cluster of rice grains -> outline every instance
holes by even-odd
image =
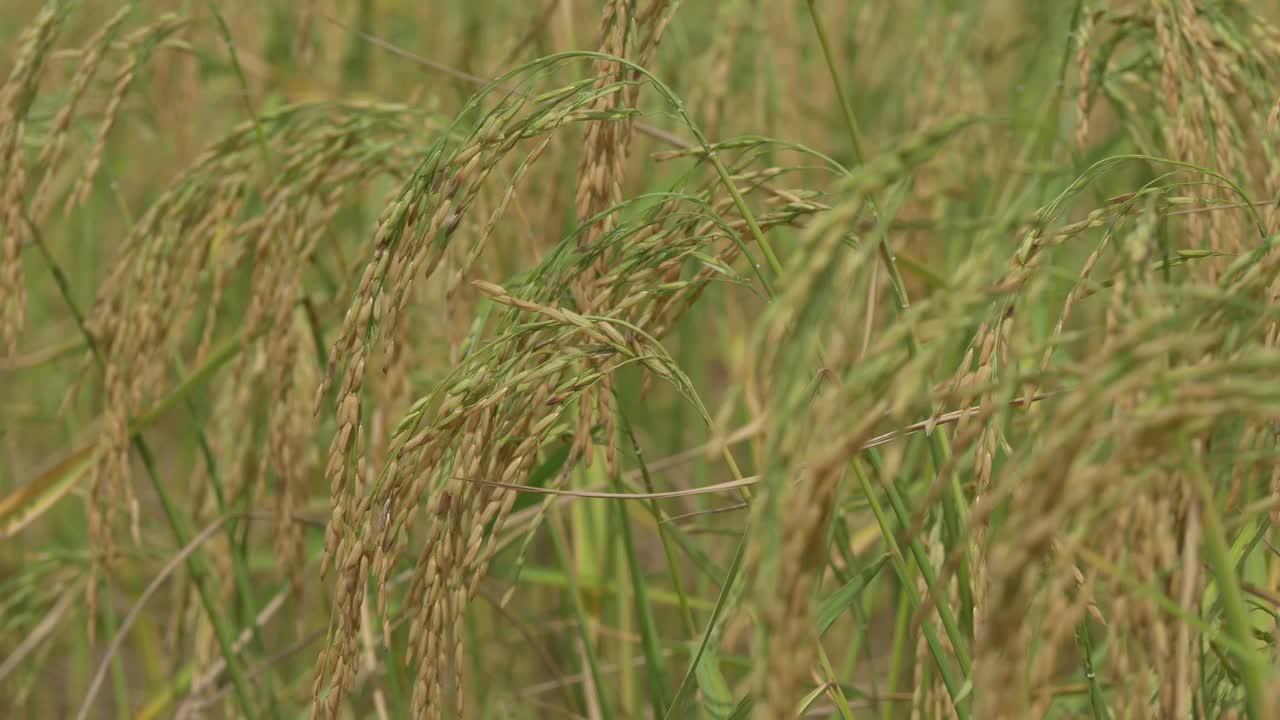
[[[842,201],[808,225],[784,274],[786,285],[770,305],[755,342],[759,371],[772,391],[768,411],[766,480],[754,506],[747,560],[754,590],[752,604],[759,623],[754,649],[760,717],[788,717],[812,683],[813,671],[819,664],[814,589],[828,569],[827,551],[844,479],[850,476],[850,461],[883,426],[901,427],[929,413],[928,378],[942,371],[946,347],[956,341],[966,318],[988,303],[986,263],[976,259],[956,276],[966,278],[942,304],[927,300],[909,306],[900,320],[864,344],[864,300],[877,263],[891,260],[878,245],[892,219],[892,210],[885,210],[868,235],[851,239],[863,245],[851,253],[849,229],[877,205],[875,197],[936,154],[956,133],[972,124],[973,119],[961,117],[921,133],[849,174],[832,193]],[[876,478],[888,486],[904,471],[901,445],[871,464]],[[914,338],[915,325],[925,318],[935,319],[951,336],[921,347]],[[943,644],[932,647],[936,661],[945,664]],[[868,490],[867,466],[856,470]],[[810,367],[808,374],[783,370]],[[870,387],[885,388],[887,392],[865,392]]]
[[[421,117],[402,108],[353,108],[319,105],[290,107],[241,126],[206,150],[140,218],[125,241],[87,322],[104,357],[107,418],[103,458],[94,486],[128,487],[128,454],[132,439],[131,420],[157,404],[172,361],[162,349],[182,340],[195,340],[194,363],[198,369],[235,351],[235,387],[216,395],[216,421],[210,442],[221,464],[230,469],[219,502],[268,493],[278,509],[277,542],[296,586],[303,566],[299,528],[290,518],[306,489],[303,482],[317,462],[309,461],[318,428],[311,418],[311,393],[320,380],[297,355],[315,352],[311,328],[306,321],[303,275],[337,214],[379,177],[403,178],[410,172],[410,153],[394,139],[420,125]],[[235,322],[236,336],[227,347],[215,348],[213,340],[229,322]],[[206,481],[200,513],[227,511],[214,505]],[[251,478],[273,479],[274,487],[243,485]],[[259,407],[266,407],[261,426],[243,420],[257,416]],[[248,293],[228,292],[233,283],[244,283]],[[261,213],[245,212],[260,201]],[[214,472],[210,464],[196,474]]]
[[[298,590],[303,566],[301,527],[290,519],[303,498],[317,427],[311,417],[311,394],[320,381],[314,363],[295,363],[295,356],[312,348],[311,329],[301,321],[302,275],[335,216],[377,178],[404,179],[412,169],[403,137],[421,126],[421,115],[404,107],[293,106],[245,124],[210,146],[132,226],[84,324],[91,350],[85,363],[102,367],[106,426],[91,483],[90,524],[95,564],[108,561],[114,551],[118,506],[130,508],[134,540],[139,538],[139,505],[131,488],[129,455],[138,419],[159,405],[173,364],[168,347],[192,340],[196,367],[223,361],[228,347],[215,352],[212,341],[231,322],[239,322],[235,391],[215,394],[218,418],[235,418],[209,430],[208,449],[225,464],[226,488],[218,487],[220,507],[213,507],[207,465],[196,470],[197,517],[223,514],[244,493],[269,494],[277,506],[277,550]],[[125,33],[127,8],[112,16],[85,45],[61,106],[47,126],[37,125],[45,140],[29,178],[21,144],[33,139],[24,117],[30,110],[44,59],[66,11],[50,2],[25,35],[18,61],[0,95],[0,144],[3,172],[5,261],[3,286],[4,330],[10,347],[21,327],[22,287],[17,257],[23,237],[40,243],[38,232],[48,214],[51,191],[79,105],[100,66],[113,57],[119,62],[85,168],[67,195],[68,210],[84,203],[98,171],[110,130],[138,71],[156,45],[185,24],[172,14]],[[264,392],[270,393],[261,434],[242,419],[255,416]],[[248,279],[247,299],[226,291],[233,282]],[[276,487],[243,487],[250,478],[274,478]],[[253,446],[265,435],[265,448]]]
[[[589,223],[577,239],[579,250],[593,246],[614,224],[614,215],[609,211],[621,202],[624,165],[630,150],[632,131],[630,118],[614,122],[590,122],[586,124],[576,187],[575,207],[578,219],[586,220],[602,216],[599,221]],[[664,0],[652,1],[638,18],[634,16],[635,6],[622,0],[611,0],[605,3],[602,16],[600,52],[605,55],[633,59],[640,68],[649,64],[665,30],[675,4]],[[594,419],[599,419],[601,435],[606,439],[606,456],[610,474],[616,474],[618,465],[614,437],[613,381],[611,373],[602,373],[600,383],[589,391],[595,403],[583,402],[579,409],[573,463],[582,458],[588,465],[594,456],[592,438]],[[599,94],[588,108],[588,112],[605,116],[635,107],[639,96],[641,74],[636,70],[603,58],[595,61],[593,69],[596,76],[593,90]],[[595,268],[580,277],[575,288],[575,303],[584,312],[591,312],[611,290],[607,285],[597,285],[597,279],[615,263],[614,250],[600,254]]]
[[[982,717],[1043,716],[1053,698],[1042,689],[1067,668],[1088,668],[1090,648],[1104,636],[1108,645],[1109,704],[1119,716],[1217,716],[1235,703],[1222,683],[1222,667],[1200,668],[1206,645],[1224,642],[1214,631],[1195,625],[1207,588],[1216,583],[1227,636],[1241,641],[1232,657],[1248,711],[1266,716],[1280,697],[1263,682],[1251,624],[1233,616],[1232,584],[1206,553],[1223,532],[1216,502],[1238,511],[1242,497],[1277,491],[1276,475],[1259,460],[1274,455],[1275,396],[1257,374],[1272,372],[1276,333],[1274,260],[1266,252],[1274,238],[1277,142],[1265,128],[1277,76],[1275,28],[1259,17],[1232,17],[1218,8],[1171,0],[1129,12],[1103,10],[1102,3],[1086,3],[1078,36],[1081,79],[1076,145],[1084,152],[1099,128],[1088,123],[1089,112],[1106,98],[1120,130],[1156,155],[1189,164],[1164,166],[1172,173],[1050,233],[1065,204],[1125,159],[1099,161],[1041,212],[997,289],[1008,294],[982,324],[954,382],[963,408],[979,397],[982,410],[957,437],[957,450],[975,444],[974,591],[978,598],[975,621],[975,713]],[[1043,348],[1020,308],[1042,306],[1051,291],[1040,267],[1044,251],[1073,239],[1092,226],[1103,235],[1083,264]],[[1013,462],[991,464],[1010,427],[998,409],[1045,386],[1071,388],[1069,395],[1032,413],[1028,434],[1039,439]],[[1081,300],[1105,287],[1109,295],[1094,333],[1071,332],[1068,321]],[[1157,232],[1163,222],[1177,223],[1187,250],[1160,252]],[[1159,134],[1133,94],[1161,88]],[[1158,57],[1159,79],[1140,76],[1143,66],[1125,58],[1131,52]],[[1234,478],[1231,488],[1209,488],[1209,475]],[[1171,268],[1180,266],[1190,284],[1169,284]],[[1103,692],[1089,669],[1089,690],[1097,707]],[[1004,515],[997,531],[988,536],[986,525],[997,510]],[[1072,363],[1054,355],[1065,344],[1075,346]],[[1110,281],[1096,279],[1110,255]],[[1020,380],[1018,368],[1037,368]]]
[[[108,137],[140,66],[147,61],[154,47],[182,25],[180,18],[168,14],[119,38],[130,9],[122,9],[109,17],[81,49],[70,51],[76,68],[67,81],[60,107],[49,122],[32,113],[68,10],[50,2],[19,38],[15,63],[0,91],[0,261],[0,350],[13,353],[25,319],[25,292],[19,257],[24,242],[42,227],[50,209],[50,193],[63,166],[70,130],[88,90],[105,62],[117,61],[108,99],[87,155],[88,159],[66,201],[67,211],[83,204],[98,173]],[[29,144],[41,147],[35,159],[26,157]]]
[[[1275,87],[1280,75],[1280,29],[1245,6],[1230,8],[1218,3],[1194,3],[1189,0],[1155,0],[1148,2],[1118,3],[1085,2],[1077,35],[1079,88],[1076,145],[1086,153],[1091,144],[1104,142],[1116,126],[1153,154],[1211,169],[1235,182],[1260,203],[1273,205],[1268,212],[1272,229],[1280,219],[1273,204],[1265,202],[1280,183],[1280,159],[1275,148]],[[1238,212],[1215,212],[1186,218],[1188,237],[1206,239],[1213,250],[1232,253],[1248,246],[1251,235]],[[1238,204],[1230,187],[1212,182],[1190,188],[1210,203]],[[1219,266],[1206,262],[1203,272],[1213,275]],[[1102,116],[1106,123],[1091,122],[1091,116]]]
[[[833,261],[822,227],[845,214],[843,205],[812,226],[784,293],[772,307],[758,351],[763,361],[821,369],[811,383],[774,386],[767,455],[774,468],[758,499],[752,535],[758,586],[758,689],[764,717],[784,717],[819,676],[812,587],[825,570],[806,563],[823,552],[840,479],[865,473],[847,462],[880,421],[903,426],[914,413],[972,407],[933,458],[941,467],[903,535],[919,568],[914,606],[919,631],[913,709],[925,716],[1044,717],[1056,697],[1044,689],[1084,668],[1091,705],[1112,707],[1119,717],[1217,715],[1242,707],[1265,718],[1280,698],[1263,673],[1276,659],[1254,639],[1271,624],[1247,618],[1231,569],[1210,556],[1225,538],[1220,511],[1278,489],[1272,465],[1277,395],[1257,378],[1276,369],[1275,260],[1268,252],[1275,237],[1276,143],[1264,128],[1273,102],[1264,83],[1275,78],[1275,30],[1262,19],[1241,20],[1181,3],[1156,2],[1151,13],[1104,13],[1088,2],[1079,27],[1077,56],[1084,68],[1075,141],[1086,150],[1092,133],[1085,121],[1097,95],[1124,106],[1139,64],[1109,76],[1104,70],[1131,32],[1154,33],[1156,54],[1166,63],[1193,62],[1196,73],[1164,67],[1169,133],[1157,154],[1189,164],[1164,166],[1175,173],[1115,198],[1077,222],[1063,222],[1064,208],[1102,176],[1142,158],[1113,158],[1094,165],[1034,217],[1017,252],[1003,262],[984,248],[953,276],[964,283],[947,289],[950,304],[915,305],[899,322],[940,328],[925,345],[904,354],[911,341],[900,327],[876,337],[857,365],[845,366],[860,309],[849,304],[869,270],[866,253]],[[1102,232],[1064,299],[1047,268],[1070,256],[1047,256],[1094,231]],[[954,473],[975,503],[962,535],[949,538],[946,505]],[[894,445],[881,458],[867,457],[875,476],[890,484],[902,471],[902,448]],[[1188,249],[1160,252],[1157,234],[1164,223],[1183,225]],[[1222,629],[1195,623],[1210,586],[1221,600]],[[1089,310],[1099,332],[1073,331],[1082,301],[1106,289],[1108,299]],[[1202,665],[1206,647],[1230,646],[1232,671]],[[1033,406],[1047,387],[1069,392],[1026,413],[1015,429],[1009,408]],[[1107,688],[1090,666],[1095,643],[1108,645]],[[1123,131],[1143,147],[1146,118],[1121,114]],[[822,310],[824,287],[818,280],[842,289],[840,312]],[[1058,308],[1048,323],[1023,321],[1025,308]],[[958,369],[946,371],[944,347],[966,347]],[[830,448],[803,430],[841,427]],[[940,371],[951,376],[932,397],[920,393]],[[1196,94],[1166,87],[1190,79],[1203,83]],[[849,396],[850,388],[889,388],[889,392]],[[1233,478],[1229,488],[1211,488],[1209,476]],[[973,695],[957,704],[969,669]],[[967,341],[961,332],[976,316],[983,319]],[[1101,28],[1117,34],[1092,47]],[[1174,267],[1190,284],[1169,284]]]
[[[1257,383],[1257,373],[1277,362],[1262,343],[1269,320],[1259,305],[1248,311],[1229,310],[1233,297],[1260,297],[1269,278],[1257,268],[1237,274],[1233,283],[1171,292],[1154,273],[1145,277],[1132,270],[1105,312],[1115,325],[1096,351],[1055,369],[1049,380],[1072,391],[1033,414],[1029,431],[1042,438],[1016,461],[982,468],[989,490],[974,518],[981,524],[997,506],[1006,510],[1001,526],[972,551],[984,555],[986,570],[981,576],[974,686],[982,717],[1019,717],[1044,714],[1052,698],[1030,690],[1047,686],[1063,669],[1084,663],[1073,647],[1088,632],[1086,613],[1100,621],[1109,639],[1110,703],[1121,716],[1145,716],[1155,696],[1159,716],[1188,717],[1199,675],[1200,633],[1185,618],[1197,616],[1207,578],[1201,576],[1201,538],[1211,525],[1204,516],[1217,511],[1204,474],[1224,461],[1211,455],[1217,434],[1242,422],[1269,422],[1277,410],[1275,393]],[[1001,344],[1016,361],[1019,331],[1011,313],[1001,315]],[[1236,659],[1247,673],[1258,659],[1243,649]],[[1157,600],[1160,593],[1176,599],[1183,618]],[[1124,241],[1143,243],[1141,224]],[[1212,708],[1222,698],[1198,697],[1201,707]],[[1170,303],[1192,303],[1195,310],[1178,312]],[[1244,632],[1244,648],[1252,644],[1252,632]],[[1241,628],[1227,627],[1236,638]]]
[[[611,470],[615,470],[611,377],[624,365],[639,365],[651,376],[670,383],[710,420],[685,376],[657,342],[714,278],[747,282],[728,266],[740,254],[747,224],[721,182],[743,186],[752,198],[781,169],[753,168],[751,154],[728,176],[694,191],[659,193],[622,202],[620,173],[638,86],[644,78],[635,66],[588,53],[565,53],[532,63],[488,85],[470,104],[464,117],[498,98],[470,133],[440,141],[379,222],[371,256],[332,352],[321,401],[335,390],[338,424],[327,467],[333,505],[323,567],[337,571],[337,605],[327,647],[317,663],[315,713],[331,717],[359,671],[358,641],[368,583],[378,588],[377,607],[390,648],[390,579],[416,528],[417,558],[408,590],[401,600],[411,626],[405,662],[416,671],[412,707],[416,716],[439,717],[451,683],[458,708],[462,708],[462,616],[487,568],[517,493],[506,487],[525,482],[544,443],[568,433],[576,437],[570,459],[554,484],[562,484],[573,466],[590,460],[593,434],[604,438]],[[448,377],[414,404],[395,429],[379,471],[368,470],[362,395],[371,362],[394,360],[394,337],[415,284],[439,268],[459,227],[468,227],[469,249],[448,283],[452,294],[463,284],[525,170],[537,160],[558,127],[589,122],[579,177],[580,228],[507,289],[478,279],[470,284],[498,305],[508,307],[485,337],[473,333]],[[820,209],[791,192],[773,190],[755,224],[763,230],[794,222]],[[604,74],[538,95],[526,92],[527,83],[581,58],[595,60]],[[485,181],[504,160],[518,168],[487,221],[465,223]],[[630,22],[649,29],[636,52],[652,48],[668,16],[658,2]],[[625,23],[627,3],[612,3],[605,9],[606,47],[617,50],[614,23]],[[708,156],[706,145],[676,154]],[[666,99],[679,105],[664,87],[653,84]]]

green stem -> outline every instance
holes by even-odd
[[[750,210],[743,196],[732,181],[727,169],[719,158],[715,150],[708,145],[704,149],[722,183],[730,195],[737,209],[748,226],[753,238],[764,254],[774,274],[780,277],[783,273],[783,268],[776,254]],[[766,291],[771,298],[774,293],[767,280],[761,277],[765,285]]]
[[[896,692],[906,656],[907,646],[906,637],[910,616],[910,609],[907,597],[905,593],[899,599],[897,608],[890,666],[886,689],[887,694]],[[882,713],[882,720],[892,720],[893,708],[891,704],[885,703]]]
[[[840,717],[844,720],[854,720],[848,699],[845,694],[820,638],[814,638],[817,644],[820,665],[830,684],[829,692],[833,695],[833,700]]]
[[[215,633],[218,643],[226,661],[227,670],[232,678],[237,698],[246,717],[255,717],[250,688],[238,656],[234,651],[234,637],[227,623],[218,610],[217,595],[211,588],[212,580],[202,550],[190,554],[186,561],[187,566]],[[178,547],[188,546],[192,531],[186,520],[178,511],[164,484],[159,478],[152,452],[139,431],[131,436],[132,442],[142,461],[168,521]],[[105,371],[105,360],[78,306],[75,302],[65,275],[48,249],[38,228],[27,217],[26,226],[52,275],[63,299],[73,316],[100,369]]]
[[[841,79],[822,19],[815,6],[815,0],[807,0],[807,5],[840,106],[856,161],[861,164],[865,161],[862,137],[857,119]],[[888,241],[888,225],[900,203],[890,199],[891,212],[881,216],[874,231],[877,237],[879,253],[894,292],[900,316],[905,314],[912,304],[892,248]],[[953,475],[949,478],[938,477],[939,482],[950,482],[950,497],[943,504],[949,528],[954,531],[963,526],[967,508],[964,495],[957,479]],[[962,551],[958,572],[961,590],[961,607],[966,621],[963,627],[971,632],[963,637],[971,637],[972,596],[967,549]],[[946,432],[936,430],[927,436],[936,472],[950,474],[947,469],[951,451]],[[913,327],[906,337],[909,354],[914,358],[919,352],[919,343]],[[932,573],[932,568],[926,559],[917,558],[922,571]],[[875,199],[871,197],[869,201],[874,213],[880,215]],[[959,540],[959,532],[951,532],[950,541]],[[909,527],[910,519],[900,518],[905,527]],[[967,662],[962,662],[965,674],[969,672]],[[961,652],[961,644],[956,644],[958,657]],[[939,601],[939,611],[944,609]],[[927,582],[933,582],[926,576]]]
[[[651,498],[649,502],[651,514],[656,524],[657,533],[661,543],[685,624],[688,633],[691,638],[697,636],[697,629],[683,584],[674,552],[668,537],[668,529],[662,521],[662,514],[656,500]],[[654,493],[654,486],[642,450],[635,436],[626,413],[618,410],[622,429],[632,446],[647,493]],[[615,397],[620,409],[622,399],[615,393]]]
[[[606,720],[611,720],[614,716],[611,705],[605,691],[604,683],[595,652],[588,623],[588,616],[578,587],[576,570],[558,517],[552,517],[548,523],[555,550],[568,582],[568,589],[572,605],[579,627],[579,637],[593,683],[600,714]]]
[[[248,625],[255,648],[265,654],[266,647],[258,624],[255,620],[259,609],[253,588],[247,555],[235,541],[235,525],[227,522],[223,527],[231,552],[234,585],[239,597],[243,616],[241,620]],[[188,395],[184,394],[183,401],[191,421],[201,455],[208,471],[210,484],[213,489],[219,513],[222,517],[232,513],[227,503],[225,491],[211,445],[201,423],[195,406]],[[280,710],[271,673],[264,673],[264,682],[269,704],[268,709],[271,717],[280,718]],[[180,378],[186,376],[186,370],[176,349],[172,354],[172,360]]]
[[[1267,717],[1267,692],[1266,663],[1253,647],[1255,643],[1248,611],[1230,555],[1230,550],[1212,489],[1200,463],[1192,455],[1189,440],[1184,436],[1182,446],[1184,463],[1200,499],[1204,529],[1205,554],[1218,586],[1229,636],[1240,646],[1239,671],[1244,687],[1247,716],[1252,720],[1260,720]]]
[[[247,79],[239,59],[229,26],[214,0],[208,0],[208,6],[215,18],[227,49],[240,87],[243,102],[250,120],[254,128],[255,136],[262,154],[265,168],[269,173],[274,172],[274,164],[266,137],[265,131],[252,104]]]
[[[856,164],[862,164],[865,160],[862,137],[858,123],[847,95],[841,83],[825,28],[815,7],[815,0],[807,0],[808,7],[815,29],[842,111],[847,130],[850,136]]]
[[[114,653],[111,658],[111,674],[116,706],[117,717],[129,717],[130,704],[127,691],[127,683],[122,659],[119,653]],[[106,591],[101,593],[100,609],[104,628],[108,638],[112,638],[116,635],[118,628],[116,621],[114,602],[109,585],[104,583]]]
[[[935,602],[939,616],[951,642],[962,672],[967,678],[971,669],[971,662],[966,648],[967,644],[951,609],[944,601],[946,596],[943,589],[939,584],[926,550],[918,537],[912,537],[909,541],[909,546],[927,587]],[[895,485],[890,479],[882,476],[882,484],[895,514],[903,528],[909,528],[912,521],[912,514]]]
[[[1108,716],[1105,707],[1093,664],[1093,651],[1091,634],[1088,625],[1088,617],[1081,620],[1077,633],[1079,642],[1081,646],[1085,676],[1088,688],[1092,713],[1095,720],[1106,720]]]
[[[890,553],[890,558],[898,575],[901,586],[913,609],[918,611],[922,605],[920,597],[915,587],[915,581],[908,569],[905,557],[897,543],[893,530],[870,481],[860,462],[854,461],[854,467],[859,483],[880,528],[882,536]],[[959,720],[968,720],[969,716],[967,705],[961,700],[961,687],[948,664],[946,655],[938,639],[932,624],[926,621],[921,623],[921,628],[940,675],[951,699]]]

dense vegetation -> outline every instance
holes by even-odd
[[[775,718],[1277,717],[1280,548],[1280,32],[1273,4],[1238,0],[904,0],[900,2],[631,0],[268,2],[8,0],[0,10],[0,717]]]

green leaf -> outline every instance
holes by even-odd
[[[819,685],[813,689],[802,698],[799,704],[795,715],[798,717],[803,717],[817,700],[825,693],[827,689],[825,685]]]
[[[567,442],[560,442],[548,449],[545,454],[545,459],[532,470],[525,484],[532,487],[547,487],[549,481],[561,472],[570,452],[571,444]],[[543,497],[533,493],[520,493],[512,509],[513,512],[536,505],[544,501]]]
[[[12,537],[51,508],[67,494],[91,464],[97,445],[94,443],[78,449],[59,461],[36,478],[21,486],[8,496],[0,500],[0,541]]]
[[[750,716],[754,703],[750,695],[743,698],[738,704],[733,713],[728,720],[747,720]]]
[[[888,555],[883,555],[871,565],[864,569],[820,603],[818,610],[818,630],[820,638],[826,633],[839,617],[859,596],[875,577],[888,559]]]
[[[619,500],[612,503],[617,510],[624,547],[629,567],[636,612],[639,618],[643,652],[650,690],[650,698],[656,717],[664,714],[669,704],[670,691],[667,685],[667,674],[662,651],[662,646],[648,593],[648,582],[643,573],[637,553],[626,501]],[[614,484],[621,492],[622,484],[615,476]]]
[[[695,672],[698,685],[702,693],[703,707],[715,720],[726,720],[735,709],[732,693],[720,669],[718,650],[713,644],[707,648],[698,663]]]
[[[664,718],[687,717],[682,714],[674,714],[683,711],[682,701],[688,692],[700,661],[709,646],[712,637],[722,620],[722,615],[732,596],[743,560],[748,530],[742,536],[725,580],[700,644],[680,685]]]

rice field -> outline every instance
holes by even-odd
[[[540,0],[536,2],[11,0],[0,9],[0,718],[405,718],[770,719],[1273,718],[1280,714],[1280,8],[1242,0],[794,0]]]

